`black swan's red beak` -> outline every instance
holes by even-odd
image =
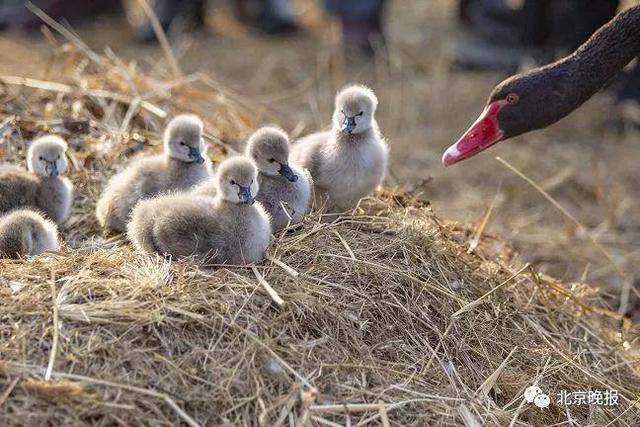
[[[476,121],[458,141],[447,149],[442,158],[442,165],[449,166],[475,155],[502,140],[504,133],[500,128],[497,115],[506,103],[500,100],[488,104],[480,116]]]

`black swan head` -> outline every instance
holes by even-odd
[[[621,69],[640,53],[640,6],[636,6],[620,14],[599,30],[586,42],[571,55],[552,64],[511,77],[502,82],[493,90],[481,115],[460,139],[443,154],[442,163],[448,166],[473,156],[499,142],[534,130],[546,127],[566,116],[589,99]]]

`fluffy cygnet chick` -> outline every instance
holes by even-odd
[[[292,147],[292,158],[295,163],[309,170],[313,178],[317,205],[324,212],[344,211],[354,207],[360,199],[373,192],[381,183],[385,176],[388,154],[388,147],[381,135],[375,119],[375,113],[378,101],[374,93],[364,86],[352,85],[340,91],[336,97],[331,130],[310,135],[297,141]]]
[[[63,139],[54,135],[47,135],[34,140],[28,149],[27,158],[28,172],[11,165],[0,166],[0,214],[20,208],[31,208],[41,211],[49,218],[59,224],[64,223],[69,217],[73,200],[73,187],[70,181],[61,175],[66,171],[68,164],[65,154],[68,146]]]
[[[271,231],[270,218],[260,203],[254,203],[259,187],[256,167],[250,160],[243,157],[233,157],[221,163],[216,173],[217,193],[215,197],[202,196],[186,193],[162,196],[140,202],[134,210],[128,228],[129,237],[139,251],[171,256],[176,258],[194,256],[199,259],[218,264],[225,263],[235,265],[249,264],[261,261],[271,239]]]
[[[273,127],[265,127],[258,130],[249,138],[245,154],[256,163],[259,173],[258,177],[260,189],[257,199],[271,215],[273,231],[278,231],[290,224],[300,223],[310,207],[311,191],[311,184],[306,172],[297,166],[289,163],[289,137],[283,130]]]
[[[56,224],[37,213],[27,209],[14,211],[0,218],[0,257],[11,258],[16,258],[28,256],[35,256],[47,251],[55,251],[59,249],[58,237],[58,233]]]
[[[203,156],[204,143],[202,137],[203,123],[196,115],[184,114],[176,117],[169,123],[164,133],[164,154],[142,158],[132,164],[111,179],[97,203],[96,215],[101,226],[114,231],[124,232],[132,210],[139,201],[167,192],[187,190],[210,176],[210,163]]]

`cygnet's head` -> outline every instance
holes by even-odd
[[[177,116],[170,121],[165,130],[163,139],[165,152],[169,157],[188,163],[198,163],[202,164],[205,160],[203,156],[204,146],[204,142],[202,137],[203,127],[203,123],[197,116],[190,114],[183,114]]]
[[[259,188],[257,176],[258,171],[254,163],[249,158],[237,156],[227,159],[220,164],[216,173],[218,188],[218,193],[223,199],[233,203],[244,204],[253,204],[258,193]]]
[[[351,85],[343,89],[337,94],[335,102],[335,108],[333,118],[333,127],[343,132],[349,134],[355,134],[363,132],[371,128],[373,124],[375,112],[378,104],[377,98],[371,89],[360,85]]]
[[[48,135],[35,139],[31,144],[28,150],[27,159],[28,170],[39,176],[48,177],[56,177],[66,171],[68,164],[65,154],[67,148],[67,144],[61,137],[54,135]]]
[[[255,162],[259,171],[265,175],[274,176],[281,175],[291,182],[297,181],[298,177],[289,166],[289,140],[287,135],[283,130],[276,127],[264,127],[259,129],[249,138],[246,151],[246,155]]]

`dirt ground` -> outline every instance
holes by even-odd
[[[604,288],[614,305],[625,289],[640,287],[640,150],[638,132],[617,133],[604,127],[609,101],[606,94],[598,96],[558,125],[505,143],[477,157],[445,170],[440,163],[441,153],[475,120],[493,86],[505,75],[452,72],[446,59],[446,47],[456,30],[452,0],[404,1],[392,1],[388,16],[389,50],[379,61],[346,65],[340,58],[336,26],[323,18],[317,8],[305,1],[299,6],[306,27],[302,34],[287,38],[266,38],[255,35],[233,21],[222,3],[216,5],[206,32],[174,39],[173,47],[184,73],[203,71],[256,105],[256,122],[277,122],[296,137],[328,125],[334,92],[347,82],[364,82],[374,87],[380,99],[379,121],[393,152],[388,182],[422,194],[442,218],[479,225],[493,203],[485,232],[500,236],[517,251],[523,259],[565,281],[585,281]],[[120,56],[165,74],[169,73],[161,48],[135,44],[124,17],[106,16],[73,28],[92,49],[103,51],[107,46]],[[0,37],[0,75],[21,75],[56,80],[46,72],[51,59],[49,44],[42,35],[11,32]],[[587,230],[582,230],[521,178],[497,161],[498,155],[538,183]]]

